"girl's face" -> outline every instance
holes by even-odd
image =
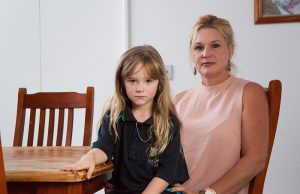
[[[152,110],[153,101],[157,91],[159,82],[156,78],[156,80],[149,77],[145,69],[142,64],[138,64],[134,69],[133,73],[124,79],[123,81],[128,98],[131,100],[133,109],[138,108],[147,108],[148,110]]]
[[[193,41],[192,46],[192,58],[195,64],[196,71],[201,74],[203,83],[205,85],[213,85],[221,82],[228,78],[229,74],[227,70],[228,64],[233,52],[233,46],[228,46],[228,45],[225,39],[220,33],[220,32],[215,29],[209,28],[205,28],[198,31],[198,33]]]

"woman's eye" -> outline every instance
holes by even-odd
[[[195,45],[194,50],[199,51],[201,51],[205,48],[202,46],[196,46]]]
[[[212,44],[212,48],[219,48],[220,46],[221,45],[217,43],[213,43],[215,44]]]

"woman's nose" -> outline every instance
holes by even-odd
[[[210,51],[208,47],[205,47],[202,52],[202,57],[204,58],[210,56]]]

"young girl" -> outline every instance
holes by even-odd
[[[125,52],[120,59],[115,78],[115,92],[107,107],[104,111],[105,113],[102,117],[97,141],[93,143],[93,148],[78,161],[63,168],[66,171],[88,169],[87,175],[89,179],[97,163],[98,164],[110,160],[114,163],[114,171],[105,192],[110,194],[125,193],[132,194],[136,193],[151,194],[156,194],[163,193],[167,187],[177,183],[183,183],[189,178],[185,161],[182,153],[180,141],[180,123],[177,117],[176,111],[171,99],[168,80],[162,59],[158,52],[150,45],[134,47]]]

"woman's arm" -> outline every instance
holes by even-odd
[[[147,186],[145,190],[141,193],[144,194],[159,194],[163,192],[167,187],[169,184],[169,183],[162,179],[158,177],[154,177]]]
[[[260,85],[253,83],[249,83],[244,87],[243,101],[242,124],[242,138],[241,159],[230,169],[217,181],[209,186],[213,189],[219,194],[230,194],[238,192],[241,188],[250,182],[252,178],[258,174],[264,167],[266,158],[268,142],[269,117],[268,108],[268,104],[266,94],[264,90]]]
[[[105,163],[103,162],[107,161],[107,155],[101,150],[97,148],[94,148],[84,155],[76,162],[62,167],[61,169],[67,171],[76,171],[86,169],[88,169],[87,176],[88,180],[90,178],[95,168],[95,165],[98,164]]]

